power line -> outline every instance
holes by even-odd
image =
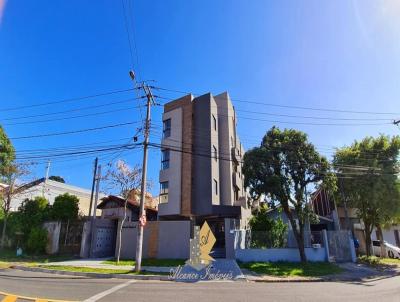
[[[132,49],[130,35],[126,13],[125,5],[124,0],[121,0],[123,12],[124,18],[125,31],[126,30],[129,47],[130,58],[131,60],[131,66],[133,70],[134,68],[134,62]]]
[[[46,113],[30,115],[24,115],[15,117],[7,118],[3,118],[2,120],[4,121],[8,121],[24,119],[36,117],[41,117],[46,116],[57,115],[67,113],[75,112],[79,112],[84,110],[98,108],[103,107],[130,102],[134,100],[140,99],[143,97],[135,97],[137,98],[132,98],[126,99],[119,101],[113,102],[109,102],[104,104],[89,106],[75,108],[61,111]],[[135,108],[139,108],[139,106],[135,106],[137,107],[132,107]]]
[[[164,149],[168,149],[175,152],[185,153],[197,156],[216,159],[223,160],[223,161],[236,162],[233,159],[216,155],[211,155],[211,151],[206,153],[195,152],[188,150],[184,150],[181,148],[175,146],[167,145],[163,144],[163,145],[152,143],[149,145],[156,148]],[[362,171],[366,171],[371,172],[365,169],[373,169],[375,171],[379,171],[379,167],[358,166],[354,166],[354,168],[350,167],[350,165],[340,166],[342,165],[334,165],[334,167],[344,169],[355,169],[355,172],[342,172],[344,171],[338,172],[330,171],[330,173],[340,174],[353,175],[362,176],[367,175],[371,175],[371,173],[362,173]],[[398,175],[398,173],[375,173],[372,175],[389,175],[391,176]],[[298,168],[302,167],[306,168],[305,166],[299,163],[293,162],[291,163],[295,165],[297,164]],[[243,160],[239,160],[238,162],[243,164]],[[364,170],[360,170],[359,168],[364,168]]]
[[[9,138],[12,140],[27,139],[42,137],[58,136],[63,135],[73,134],[91,131],[95,131],[105,129],[118,127],[135,124],[140,123],[138,122],[126,122],[128,123],[123,123],[110,125],[99,127],[82,129],[78,130],[62,132],[59,132],[51,133],[34,135],[28,136],[13,137]]]
[[[297,150],[296,144],[295,146],[293,143],[292,148],[288,147],[274,147],[269,146],[267,147],[265,146],[263,147],[269,151],[275,151],[279,152],[292,151]],[[357,160],[370,161],[374,161],[378,163],[392,162],[397,161],[394,159],[386,159],[372,158],[368,159],[368,158],[357,157]],[[369,168],[372,166],[360,165],[351,165],[337,164],[335,165],[339,167],[358,169],[364,169]],[[175,142],[183,145],[190,146],[190,148],[192,148],[196,145],[194,143],[190,143],[172,139],[173,138],[168,138],[169,141]],[[198,146],[195,148],[199,150],[204,150],[206,153],[210,150],[206,147]],[[232,153],[220,153],[222,152],[218,150],[219,154],[225,155],[230,157]],[[177,146],[176,146],[174,147],[181,148]],[[164,145],[166,144],[162,144],[160,145]],[[165,148],[168,149],[168,147]]]
[[[236,102],[240,102],[260,105],[283,108],[289,108],[303,110],[319,111],[336,112],[342,113],[363,114],[386,115],[399,115],[400,113],[390,112],[379,112],[367,111],[347,110],[327,108],[321,108],[301,106],[287,105],[276,104],[272,103],[268,103],[250,100],[232,98],[231,100]],[[190,92],[159,87],[152,87],[155,89],[184,94],[192,94],[198,96],[202,94],[194,94]],[[219,96],[214,96],[212,97],[216,98]]]
[[[130,107],[127,107],[129,108],[122,108],[114,110],[110,110],[101,112],[85,114],[84,115],[70,116],[59,118],[40,120],[28,121],[13,123],[7,123],[3,124],[4,126],[17,125],[24,125],[29,124],[44,123],[58,121],[75,119],[92,116],[96,116],[109,114],[117,112],[126,111],[134,108]]]
[[[38,152],[49,151],[65,150],[70,149],[78,149],[82,147],[98,145],[101,144],[114,142],[119,141],[125,141],[129,139],[131,139],[127,137],[123,138],[117,139],[103,141],[90,143],[85,144],[81,144],[69,146],[61,146],[54,148],[34,149],[30,149],[16,150],[17,153],[29,153],[29,154]]]
[[[133,44],[135,52],[136,62],[136,66],[138,70],[138,77],[140,80],[141,70],[139,62],[139,57],[137,45],[136,40],[136,33],[134,23],[133,7],[133,0],[128,0],[129,6],[129,11],[128,9],[129,14],[128,14],[131,25],[132,31]]]
[[[24,160],[33,159],[37,159],[45,157],[49,158],[60,157],[71,156],[76,155],[87,154],[91,154],[99,152],[112,151],[124,149],[132,149],[136,147],[137,146],[141,145],[141,143],[137,143],[135,144],[126,144],[109,147],[94,149],[82,151],[65,152],[61,153],[53,154],[46,156],[36,156],[38,155],[30,156],[26,156],[22,158],[18,158],[19,160],[23,159]]]
[[[80,97],[70,98],[59,100],[40,103],[24,106],[11,107],[7,108],[0,109],[0,112],[12,111],[17,110],[31,108],[43,106],[70,102],[84,100],[98,97],[103,96],[121,93],[131,91],[136,89],[138,88],[130,88],[128,89],[118,90],[90,95]]]
[[[295,118],[309,119],[322,120],[332,120],[351,121],[355,121],[353,120],[360,121],[391,121],[391,119],[389,118],[339,118],[331,117],[309,116],[298,115],[280,114],[267,112],[253,111],[238,109],[235,108],[234,111],[237,112],[243,112],[247,113],[263,115],[272,116],[282,117]],[[171,101],[175,100],[172,98],[168,98],[160,96],[159,97],[159,98]],[[211,105],[211,107],[215,108],[219,108],[216,106]],[[228,116],[231,117],[235,117],[233,116]]]

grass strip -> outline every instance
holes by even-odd
[[[386,258],[382,258],[374,256],[366,257],[368,256],[362,256],[358,257],[358,262],[364,264],[365,264],[376,267],[399,266],[400,268],[400,259]]]
[[[281,277],[291,277],[295,276],[308,277],[317,277],[340,273],[344,270],[336,265],[331,263],[325,262],[312,262],[304,263],[282,262],[249,262],[247,263],[239,263],[240,268],[241,267],[262,275],[267,275]]]
[[[65,271],[74,272],[93,273],[108,274],[121,274],[142,275],[168,275],[168,273],[158,272],[149,272],[143,271],[139,273],[136,272],[131,270],[115,269],[98,268],[84,267],[74,266],[54,265],[38,265],[39,268],[43,268],[53,270]]]

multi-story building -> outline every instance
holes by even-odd
[[[222,237],[225,229],[224,218],[232,218],[243,227],[247,222],[250,212],[247,202],[242,171],[242,158],[244,150],[236,131],[237,120],[234,108],[228,94],[224,93],[214,96],[209,93],[198,97],[188,95],[165,104],[163,118],[162,160],[160,175],[160,191],[159,220],[180,220],[191,219],[197,226],[207,219],[217,238],[217,244],[223,240],[218,240],[218,236]]]

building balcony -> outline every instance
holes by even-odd
[[[231,150],[232,159],[238,164],[239,163],[241,159],[240,156],[240,152],[238,148],[234,147],[232,147]]]
[[[237,188],[241,188],[242,186],[242,180],[239,175],[239,173],[233,172],[232,175],[232,179],[233,185],[237,187]]]

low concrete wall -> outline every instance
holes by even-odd
[[[288,248],[281,248],[279,249],[238,249],[235,251],[236,259],[242,262],[254,262],[258,261],[265,262],[276,262],[281,261],[296,262],[300,262],[300,258],[298,249]],[[315,262],[327,261],[326,252],[325,248],[305,248],[305,250],[308,261]]]
[[[43,224],[43,228],[47,230],[47,236],[48,238],[46,248],[46,253],[49,254],[54,254],[58,253],[59,249],[59,241],[61,226],[61,222],[57,221],[58,222],[46,222]]]

